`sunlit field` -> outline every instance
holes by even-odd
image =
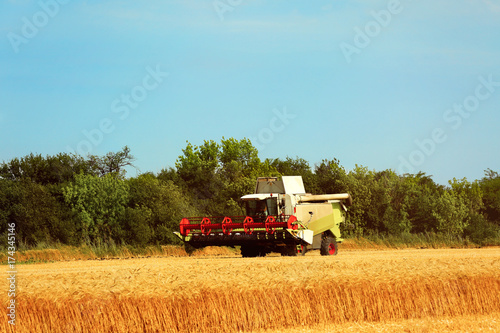
[[[500,331],[500,248],[486,248],[482,249],[466,249],[359,251],[345,251],[334,257],[323,257],[314,251],[303,257],[287,257],[243,258],[236,256],[181,257],[105,260],[79,260],[17,266],[17,318],[15,332],[307,332],[429,332]],[[5,319],[0,326],[0,331],[7,331],[11,328]],[[8,291],[7,281],[2,279],[0,287]],[[7,300],[4,292],[2,301],[5,305]],[[5,317],[6,305],[1,308]]]

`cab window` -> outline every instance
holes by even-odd
[[[268,198],[266,200],[268,215],[272,215],[274,216],[278,215],[278,209],[277,202],[277,198]]]

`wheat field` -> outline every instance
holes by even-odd
[[[118,260],[78,260],[39,264],[17,265],[17,319],[15,329],[4,320],[0,325],[0,331],[25,332],[324,332],[402,332],[461,332],[500,331],[500,249],[495,248],[479,249],[400,250],[382,251],[346,251],[334,257],[322,257],[314,251],[303,257],[288,257],[242,258],[238,256],[176,257]],[[7,296],[3,292],[2,314],[5,319]],[[9,289],[5,278],[0,283],[0,288]]]

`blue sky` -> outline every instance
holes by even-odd
[[[101,154],[130,146],[140,172],[157,172],[174,163],[187,141],[197,145],[211,139],[219,142],[222,137],[251,138],[262,158],[302,157],[314,165],[324,159],[337,158],[348,171],[358,164],[376,170],[392,169],[400,173],[424,171],[442,185],[452,178],[481,179],[486,168],[500,171],[500,1],[492,0],[383,0],[321,0],[313,1],[285,0],[129,1],[12,0],[0,2],[0,116],[0,161],[32,153],[51,154],[66,152]]]

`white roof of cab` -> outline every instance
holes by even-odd
[[[249,194],[241,197],[241,200],[263,200],[271,197],[271,194],[267,193],[262,193],[258,194]],[[274,196],[277,196],[275,193]]]

